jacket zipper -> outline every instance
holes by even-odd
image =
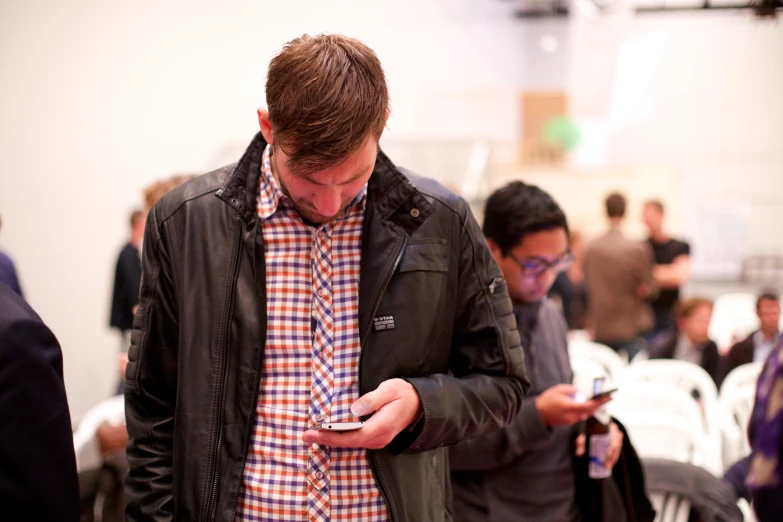
[[[214,510],[216,505],[217,493],[219,484],[220,452],[222,445],[223,434],[222,425],[224,420],[225,406],[225,390],[227,386],[229,361],[231,352],[230,337],[230,332],[234,311],[234,299],[239,273],[241,259],[242,229],[240,225],[235,254],[235,260],[233,276],[228,298],[229,298],[225,338],[225,352],[221,369],[222,375],[218,396],[218,407],[217,436],[212,457],[212,484],[205,513],[206,517],[201,518],[205,520],[214,520]]]
[[[364,349],[369,337],[373,318],[379,309],[382,298],[391,281],[393,275],[400,263],[407,241],[407,236],[403,236],[403,241],[392,268],[385,280],[384,285],[375,302],[372,312],[369,317],[366,331],[360,345],[361,349],[359,365],[359,389],[362,389],[361,382],[362,368]],[[389,521],[393,522],[393,518],[391,506],[388,496],[384,490],[382,482],[379,478],[377,470],[379,466],[377,459],[374,454],[371,454],[371,471],[374,479],[380,490],[386,505]]]

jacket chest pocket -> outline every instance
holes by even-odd
[[[421,240],[408,243],[397,270],[397,274],[416,272],[427,272],[444,273],[448,271],[448,248],[445,240],[434,240],[425,242]]]
[[[410,375],[432,373],[448,361],[438,361],[437,348],[443,346],[444,334],[450,335],[452,324],[449,313],[444,313],[448,282],[449,258],[448,246],[445,239],[419,240],[408,244],[383,299],[379,312],[381,316],[393,317],[394,332],[377,332],[377,340],[382,343],[386,340],[401,367]]]

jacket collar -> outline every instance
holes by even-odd
[[[379,151],[374,170],[369,181],[367,191],[367,203],[385,219],[391,221],[410,234],[414,231],[434,212],[434,208],[427,200],[397,168],[383,152]],[[263,152],[267,144],[262,134],[258,132],[233,170],[232,174],[216,195],[235,210],[248,223],[257,220],[256,205],[259,178],[261,171]]]

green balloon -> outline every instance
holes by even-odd
[[[571,119],[563,116],[557,116],[549,119],[545,124],[542,133],[542,139],[547,144],[561,149],[566,152],[573,150],[579,143],[581,136],[579,129]]]

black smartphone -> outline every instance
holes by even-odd
[[[609,396],[618,391],[618,388],[614,388],[612,389],[603,391],[599,393],[593,395],[589,400],[599,400]]]

